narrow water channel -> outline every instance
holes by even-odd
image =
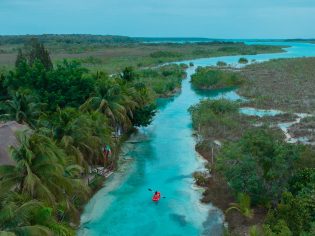
[[[91,200],[87,205],[81,219],[81,227],[77,235],[99,236],[115,236],[126,235],[130,236],[147,235],[153,236],[198,235],[206,234],[215,236],[222,235],[222,226],[223,222],[222,213],[211,205],[200,204],[201,190],[195,187],[192,175],[194,171],[203,168],[203,161],[194,150],[195,141],[192,135],[191,119],[187,110],[192,105],[196,104],[202,98],[208,97],[214,99],[222,97],[234,100],[240,99],[234,90],[219,90],[208,92],[195,91],[191,88],[190,77],[194,72],[197,66],[215,65],[219,60],[237,66],[237,62],[240,57],[245,57],[251,60],[262,61],[278,58],[309,56],[315,56],[315,45],[301,43],[279,43],[290,46],[285,53],[254,55],[250,56],[233,56],[192,60],[195,66],[187,69],[188,78],[183,81],[181,93],[173,98],[159,100],[159,111],[150,127],[139,129],[138,133],[133,136],[126,145],[129,149],[128,156],[132,159],[123,165],[121,170],[114,174],[104,187]],[[165,198],[154,204],[151,199],[152,195],[148,188],[160,191]]]

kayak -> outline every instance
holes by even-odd
[[[161,195],[159,194],[155,194],[152,198],[152,200],[156,202],[160,200]]]

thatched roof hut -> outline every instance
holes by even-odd
[[[11,146],[15,147],[18,145],[18,141],[16,137],[16,132],[24,130],[28,128],[26,125],[22,125],[14,121],[10,121],[10,122],[3,123],[1,124],[0,122],[0,165],[14,165],[15,163],[10,157],[9,149]]]

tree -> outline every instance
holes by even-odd
[[[91,95],[94,91],[95,81],[93,77],[86,74],[88,70],[82,67],[81,64],[75,61],[67,61],[65,60],[61,63],[57,64],[56,68],[48,71],[45,68],[37,59],[31,66],[21,62],[18,69],[14,72],[9,73],[5,80],[5,84],[8,90],[15,91],[25,89],[32,91],[33,94],[38,96],[42,102],[47,104],[47,111],[55,111],[58,106],[63,108],[67,106],[78,107],[84,103]]]
[[[74,234],[73,230],[59,222],[57,222],[52,213],[52,208],[46,207],[44,203],[37,200],[33,200],[24,195],[19,194],[14,192],[7,192],[4,197],[0,203],[0,235],[44,235],[72,235]]]
[[[46,49],[45,48],[43,44],[39,42],[40,41],[36,38],[32,38],[24,47],[24,54],[20,53],[22,54],[18,54],[18,59],[25,57],[27,61],[30,66],[34,64],[37,61],[41,62],[47,70],[49,70],[53,69],[53,64],[50,57],[48,50]],[[16,61],[19,62],[18,60]]]
[[[39,86],[35,86],[35,89],[40,91],[40,95],[43,99],[49,106],[50,110],[54,111],[58,106],[62,108],[68,106],[77,108],[81,105],[90,97],[94,90],[95,83],[94,79],[90,76],[85,76],[88,70],[82,67],[81,64],[75,61],[69,61],[65,60],[61,63],[56,65],[56,69],[49,72],[46,79],[42,76],[43,80]]]
[[[22,49],[19,48],[18,50],[17,59],[16,57],[15,67],[18,68],[22,63],[26,63],[26,59],[27,60],[25,56],[26,55],[23,55]]]
[[[48,117],[42,118],[41,124],[49,131],[46,135],[51,135],[53,139],[57,141],[58,145],[65,150],[68,155],[73,158],[75,163],[81,165],[87,169],[88,165],[101,164],[102,153],[101,148],[106,144],[112,144],[111,137],[111,130],[108,124],[108,121],[104,115],[98,112],[84,113],[72,108],[59,109],[56,112]]]
[[[225,133],[229,132],[233,137],[235,128],[239,129],[238,123],[235,121],[235,117],[239,117],[238,110],[239,112],[239,104],[225,99],[214,100],[206,99],[199,103],[189,108],[189,112],[191,113],[192,117],[193,127],[197,130],[203,135],[205,136],[210,133],[214,136],[219,135],[229,136]]]
[[[46,202],[56,210],[61,207],[65,209],[67,214],[71,214],[73,218],[78,220],[78,212],[73,203],[73,195],[82,198],[86,197],[88,193],[88,189],[75,177],[80,174],[69,176],[65,175],[72,172],[65,170],[76,167],[72,165],[67,166],[67,160],[63,151],[55,145],[51,139],[39,133],[30,131],[25,131],[18,134],[19,147],[11,148],[11,157],[16,162],[16,166],[0,166],[0,185],[2,190],[7,191],[13,191],[27,196],[32,199],[37,199],[40,201]],[[76,170],[80,171],[79,166]]]
[[[2,73],[0,70],[0,102],[4,100],[8,99],[9,95],[8,93],[8,89],[5,83],[6,78],[3,71]]]
[[[127,99],[123,93],[120,85],[114,80],[106,77],[102,77],[96,84],[96,94],[87,100],[86,103],[81,106],[82,111],[86,111],[91,109],[96,110],[106,115],[110,120],[112,126],[116,130],[121,126],[128,125],[131,123],[128,117],[126,107],[124,106]]]
[[[32,127],[34,127],[36,123],[36,119],[38,118],[41,113],[41,108],[43,104],[41,104],[37,102],[37,98],[30,93],[30,91],[25,90],[23,91],[19,91],[13,92],[10,99],[1,104],[3,105],[2,106],[5,114],[0,115],[3,119],[12,120],[12,119],[16,121],[21,124],[27,124],[31,126]]]
[[[307,189],[315,189],[315,168],[303,168],[301,169],[300,169],[294,174],[290,180],[289,184],[289,188],[290,192],[294,195],[298,195],[305,191]]]
[[[133,117],[131,119],[133,126],[139,126],[137,127],[143,126],[145,127],[151,124],[152,120],[156,113],[156,105],[154,104],[150,104],[143,107],[137,108],[135,109]]]
[[[284,192],[281,201],[278,205],[276,209],[270,211],[267,216],[266,223],[270,226],[273,231],[277,231],[277,223],[281,221],[285,223],[293,234],[297,236],[301,234],[302,232],[306,232],[310,229],[311,219],[310,213],[307,208],[303,199],[298,197],[294,197],[290,192]]]
[[[141,82],[137,82],[133,84],[133,86],[136,91],[137,96],[134,96],[134,100],[138,101],[137,102],[137,106],[134,110],[132,116],[129,116],[133,126],[139,126],[137,127],[144,126],[148,126],[152,121],[152,120],[156,113],[156,105],[153,97],[152,94],[145,84]]]
[[[122,71],[121,76],[121,77],[124,81],[129,82],[133,81],[135,79],[135,75],[133,67],[124,67],[126,68]]]
[[[133,68],[130,66],[127,67],[123,70],[121,74],[121,78],[125,81],[130,82],[134,80],[135,78],[135,74]]]
[[[285,221],[281,220],[279,220],[272,226],[274,227],[269,227],[271,226],[267,224],[263,226],[263,231],[264,231],[263,235],[268,236],[291,236],[293,235],[291,231],[287,225]]]
[[[293,166],[299,157],[299,148],[294,145],[288,144],[277,138],[279,134],[267,128],[256,128],[246,132],[242,138],[238,142],[230,143],[224,145],[217,159],[216,169],[223,174],[229,183],[232,189],[237,192],[244,192],[251,196],[254,204],[271,202],[275,205],[281,197],[281,195],[287,185],[289,180],[294,172]]]
[[[230,203],[231,207],[230,207],[226,210],[226,214],[227,213],[232,210],[236,210],[240,212],[241,214],[247,218],[252,218],[254,214],[253,210],[251,208],[251,200],[249,195],[243,193],[239,193],[238,198],[238,203]]]

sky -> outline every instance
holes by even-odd
[[[243,39],[248,38],[315,38],[315,0],[0,0],[0,35],[33,34],[69,34],[73,33],[134,36],[153,37],[198,37]]]

